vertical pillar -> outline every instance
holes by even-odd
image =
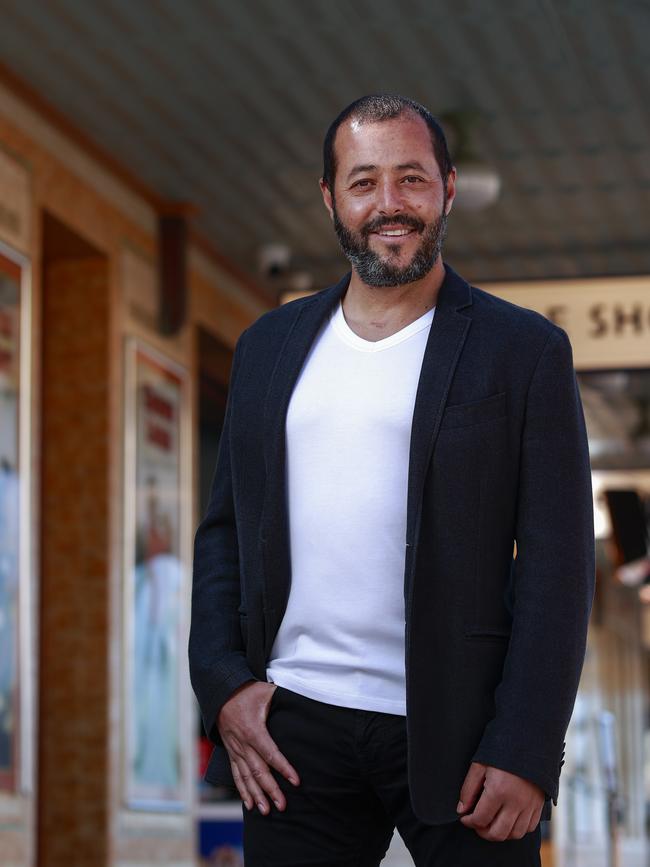
[[[39,867],[92,867],[108,863],[108,807],[109,693],[108,662],[109,631],[108,446],[109,420],[108,383],[109,348],[108,267],[103,256],[53,261],[44,269],[42,366],[42,504],[41,541],[38,861]]]

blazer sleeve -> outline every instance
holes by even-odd
[[[573,365],[571,347],[566,331],[554,325],[538,360],[528,389],[521,446],[516,523],[516,546],[512,631],[501,680],[495,691],[495,715],[488,723],[472,760],[497,767],[536,782],[556,806],[565,737],[575,701],[586,649],[587,632],[595,586],[595,547],[591,471],[584,415]]]
[[[247,681],[256,679],[247,665],[240,629],[239,609],[240,601],[239,552],[231,468],[231,408],[243,353],[244,333],[238,340],[234,353],[226,411],[207,511],[195,534],[189,648],[189,666],[191,683],[198,700],[205,731],[213,744],[222,745],[216,722],[221,707],[236,689]]]

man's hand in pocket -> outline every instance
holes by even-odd
[[[233,778],[243,802],[249,811],[255,803],[262,814],[267,815],[271,809],[266,797],[270,797],[278,810],[286,809],[286,800],[269,768],[274,768],[295,786],[299,785],[300,781],[297,772],[281,752],[269,733],[266,724],[272,696],[277,685],[256,681],[247,683],[238,688],[222,707],[218,715],[217,724],[220,735],[229,755]]]

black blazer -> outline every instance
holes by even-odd
[[[556,805],[565,738],[583,665],[595,577],[593,506],[587,436],[567,333],[541,315],[474,288],[447,266],[424,356],[415,403],[410,448],[404,578],[409,786],[414,810],[425,823],[454,822],[461,785],[472,760],[492,765],[536,782],[548,794],[543,817],[550,818],[551,798]],[[234,690],[249,679],[266,680],[265,667],[289,597],[290,567],[285,482],[285,418],[291,392],[317,330],[349,284],[349,274],[336,285],[266,313],[244,332],[236,345],[226,417],[208,509],[196,533],[189,656],[191,678],[206,730],[215,746],[205,777],[212,782],[233,785],[229,762],[215,724],[219,710]]]

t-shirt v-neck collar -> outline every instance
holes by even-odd
[[[431,325],[435,311],[435,306],[406,326],[388,337],[375,341],[366,340],[355,333],[348,324],[343,313],[342,303],[340,300],[331,316],[331,323],[337,335],[346,343],[356,349],[367,352],[377,352],[394,346],[408,339]]]

